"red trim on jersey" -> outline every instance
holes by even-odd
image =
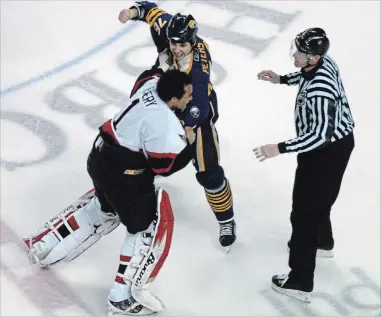
[[[152,168],[152,171],[157,174],[167,173],[170,172],[171,169],[173,165],[173,160],[169,167],[165,168],[158,169],[154,168]]]
[[[164,153],[148,152],[147,150],[147,153],[150,157],[155,158],[166,158],[175,159],[178,154],[172,153]]]
[[[170,159],[171,161],[170,165],[168,167],[162,168],[152,168],[152,171],[157,174],[166,173],[168,173],[171,169],[174,163],[175,158],[177,157],[177,154],[173,153],[163,153],[147,152],[148,156],[149,156],[154,159]]]
[[[110,119],[102,125],[101,130],[105,133],[112,137],[112,138],[116,145],[120,143],[118,142],[112,127],[112,119]]]
[[[141,86],[141,83],[145,81],[147,81],[151,79],[155,76],[160,76],[159,72],[154,74],[147,77],[145,77],[137,81],[134,86],[131,93],[130,97],[132,97]]]

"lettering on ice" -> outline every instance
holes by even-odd
[[[111,106],[122,107],[129,102],[129,96],[123,91],[118,90],[96,77],[97,70],[93,70],[57,86],[45,96],[45,101],[50,109],[57,112],[74,115],[82,115],[86,126],[96,129],[108,119],[104,114],[104,108]],[[203,37],[209,37],[228,44],[242,47],[250,51],[256,57],[266,51],[271,43],[275,40],[276,36],[265,38],[259,38],[232,30],[233,24],[241,18],[246,17],[258,19],[276,25],[280,33],[299,16],[300,12],[287,13],[276,10],[242,2],[234,2],[219,0],[211,1],[193,0],[187,2],[187,5],[195,4],[215,7],[232,13],[232,18],[225,21],[224,27],[218,27],[205,23],[199,23]],[[66,151],[68,142],[66,135],[54,121],[35,115],[1,110],[1,120],[6,120],[19,124],[39,137],[44,144],[46,149],[44,155],[40,158],[32,160],[16,161],[9,161],[1,159],[1,165],[11,172],[18,168],[41,164],[47,161],[53,160]],[[145,69],[136,66],[133,62],[129,62],[127,56],[136,51],[153,46],[151,38],[147,43],[133,45],[119,54],[115,61],[118,69],[129,76],[135,77]],[[69,91],[74,89],[79,89],[98,98],[102,101],[95,104],[80,102],[70,97]],[[213,61],[214,86],[221,84],[228,75],[224,67],[217,61]],[[146,96],[148,102],[150,97]]]

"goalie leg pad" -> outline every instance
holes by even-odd
[[[144,269],[144,264],[141,269],[140,269],[133,285],[134,289],[140,288],[147,283],[151,283],[156,278],[168,255],[171,245],[174,226],[174,217],[168,194],[164,190],[159,188],[157,192],[158,198],[158,211],[157,209],[158,218],[151,247],[149,256],[146,263],[148,267],[152,261],[156,263],[150,270],[148,275]]]
[[[131,291],[134,299],[145,307],[157,312],[164,309],[163,303],[155,296],[146,290],[147,284],[154,281],[163,265],[168,255],[172,240],[174,224],[174,218],[168,194],[164,190],[159,188],[157,191],[158,200],[157,209],[158,207],[157,214],[158,219],[156,224],[152,242],[148,251],[143,249],[140,251],[144,253],[144,257],[140,263],[132,281]]]
[[[61,261],[70,262],[82,253],[103,236],[109,233],[117,227],[120,222],[118,217],[113,214],[106,214],[102,212],[99,202],[93,190],[91,190],[66,208],[56,216],[52,218],[35,234],[23,240],[29,249],[28,256],[32,264],[38,264],[42,266],[52,265]]]
[[[124,284],[131,290],[124,289],[124,295],[131,294],[134,300],[146,308],[155,312],[163,310],[164,306],[161,301],[147,290],[147,286],[156,278],[168,255],[172,240],[174,224],[174,218],[168,194],[163,189],[157,189],[157,220],[152,223],[148,229],[128,237],[125,243],[134,241],[134,249],[131,257],[122,276]],[[109,293],[109,301],[121,301],[123,296],[121,289],[116,286]]]

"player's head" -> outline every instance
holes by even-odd
[[[290,53],[294,59],[294,66],[301,68],[308,66],[313,66],[317,64],[321,57],[326,54],[330,46],[330,42],[324,30],[320,28],[310,28],[298,34],[292,42],[291,47],[291,51]]]
[[[195,20],[192,15],[185,16],[178,13],[174,16],[172,18],[169,22],[166,33],[168,40],[170,44],[170,50],[174,56],[177,60],[181,60],[192,51],[192,47],[195,45],[197,38],[198,26]]]
[[[166,102],[171,109],[176,109],[184,111],[187,105],[192,98],[192,88],[191,77],[185,73],[177,70],[169,70],[162,75],[159,80],[157,84],[157,92],[160,98],[165,102]]]

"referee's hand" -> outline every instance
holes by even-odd
[[[257,76],[259,80],[268,81],[274,84],[279,84],[280,82],[280,76],[274,72],[270,70],[265,70],[258,73]]]
[[[256,148],[253,150],[255,154],[257,159],[259,159],[260,162],[267,160],[266,159],[275,157],[280,154],[278,146],[278,144],[268,144]]]

